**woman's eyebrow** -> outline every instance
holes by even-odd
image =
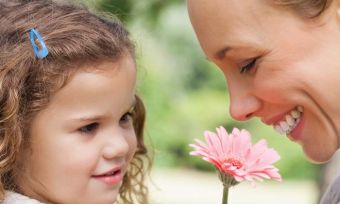
[[[261,49],[259,49],[258,45],[255,43],[248,43],[248,45],[246,45],[243,43],[239,43],[239,44],[231,46],[225,46],[217,51],[214,55],[213,57],[217,60],[222,60],[228,55],[233,56],[241,51],[242,51],[243,54],[247,53],[262,52],[264,51]]]
[[[214,58],[218,60],[222,60],[229,51],[232,50],[232,47],[227,46],[225,47],[224,47],[216,52],[214,55]]]

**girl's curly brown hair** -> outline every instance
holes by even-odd
[[[5,190],[15,190],[16,186],[13,178],[18,159],[23,147],[29,143],[28,129],[33,117],[41,110],[45,108],[53,94],[66,84],[75,72],[89,63],[99,63],[105,61],[117,61],[128,54],[134,57],[134,46],[129,37],[129,33],[117,19],[100,17],[90,12],[85,8],[67,4],[58,3],[51,0],[14,0],[8,1],[0,0],[0,177],[0,201],[4,198]],[[136,112],[133,118],[138,144],[138,148],[127,173],[124,178],[119,198],[123,203],[132,203],[136,201],[140,203],[148,203],[147,196],[147,189],[143,182],[144,178],[145,162],[149,161],[146,147],[143,141],[143,132],[145,116],[144,106],[140,98],[137,96]],[[49,50],[49,55],[43,59],[37,59],[34,55],[28,35],[28,31],[35,27],[42,36]]]

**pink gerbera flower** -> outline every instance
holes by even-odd
[[[263,181],[263,179],[273,179],[279,181],[283,180],[277,170],[272,164],[281,159],[277,152],[273,149],[268,148],[266,140],[262,139],[253,146],[251,142],[251,136],[249,132],[245,130],[241,130],[234,128],[231,134],[228,134],[226,130],[222,127],[216,129],[217,133],[207,131],[204,133],[207,144],[206,144],[201,141],[196,139],[196,144],[191,144],[189,145],[195,149],[189,154],[196,156],[200,156],[205,160],[213,164],[219,171],[223,175],[224,174],[232,176],[238,183],[245,180],[251,181],[254,184],[256,180]]]

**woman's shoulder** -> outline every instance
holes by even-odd
[[[321,204],[340,204],[340,175],[337,176],[337,177],[332,183],[327,190],[320,203]]]
[[[339,175],[335,180],[333,184],[333,188],[334,186],[336,190],[337,189],[340,194],[340,173]]]
[[[3,200],[2,204],[42,204],[42,203],[36,200],[23,195],[12,191],[6,191],[4,200]]]

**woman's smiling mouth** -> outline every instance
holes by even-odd
[[[273,125],[275,130],[280,134],[286,134],[286,135],[290,134],[299,123],[301,120],[302,115],[304,110],[302,106],[298,106],[285,115],[283,119],[274,123]]]
[[[280,134],[283,135],[283,134],[288,135],[300,124],[302,116],[303,116],[304,108],[301,106],[296,106],[296,107],[289,111],[285,113],[278,115],[267,120],[266,119],[262,119],[263,122],[268,125],[273,126],[276,131]]]

